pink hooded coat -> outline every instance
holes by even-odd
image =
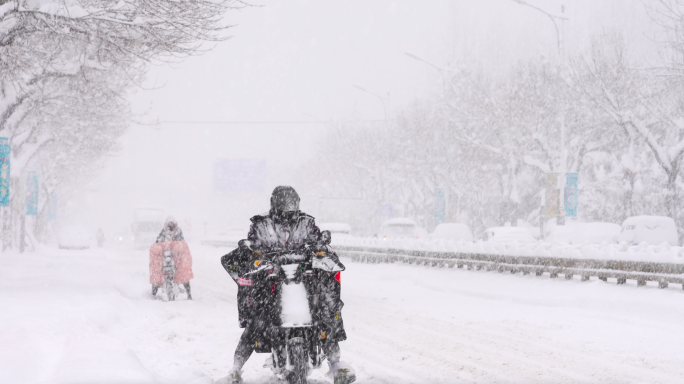
[[[174,282],[180,284],[188,283],[194,276],[192,270],[192,257],[188,246],[183,237],[182,232],[173,218],[169,217],[166,221],[163,229],[158,238],[156,243],[151,246],[149,254],[150,256],[149,264],[150,270],[150,283],[159,286],[164,283],[163,271],[162,270],[165,251],[171,251],[173,256],[174,263],[176,270]],[[172,231],[168,229],[168,224],[172,222],[176,224],[176,228]]]

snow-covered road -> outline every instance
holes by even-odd
[[[390,383],[531,382],[684,383],[684,293],[679,289],[636,288],[598,282],[587,283],[484,272],[437,269],[404,265],[370,265],[345,261],[348,269],[342,275],[345,322],[349,339],[341,344],[343,357],[357,369],[358,383]],[[210,383],[226,374],[240,333],[235,306],[236,287],[219,264],[218,258],[229,250],[190,245],[194,259],[193,301],[162,302],[149,300],[147,256],[143,251],[115,250],[66,251],[43,248],[33,254],[0,254],[0,383]],[[262,366],[267,355],[253,355],[245,367],[245,383],[277,383]],[[321,369],[311,376],[311,383],[329,383]]]

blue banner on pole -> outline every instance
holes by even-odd
[[[443,188],[435,188],[434,205],[435,222],[443,222],[445,218],[446,214],[446,194]]]
[[[9,142],[7,138],[0,138],[0,206],[9,206],[10,184],[10,147]]]
[[[567,173],[566,176],[565,201],[565,217],[577,217],[578,203],[578,173]]]
[[[34,216],[38,214],[38,208],[39,186],[39,181],[37,172],[31,171],[27,172],[26,189],[26,215],[30,215]]]

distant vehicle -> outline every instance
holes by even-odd
[[[679,246],[679,241],[678,234],[674,220],[672,218],[660,216],[634,216],[626,219],[623,223],[621,232],[617,237],[618,242],[626,241],[630,245],[636,245],[644,242],[654,245],[659,245],[666,242],[672,246]]]
[[[419,238],[422,233],[425,237],[428,232],[421,228],[417,227],[416,223],[412,220],[407,218],[394,218],[386,221],[382,224],[380,233],[382,239],[403,238]]]
[[[473,241],[473,237],[472,232],[468,225],[464,224],[456,223],[444,223],[437,225],[434,231],[430,236],[431,239],[442,239],[460,241]]]
[[[605,242],[614,242],[616,238],[620,233],[621,229],[620,225],[606,222],[599,222],[577,223],[570,222],[562,226],[556,226],[546,238],[546,242],[554,242],[568,244],[599,244]]]
[[[134,237],[133,241],[136,248],[149,248],[156,240],[164,224],[164,211],[156,208],[140,208],[135,210],[134,215],[134,221],[131,227]]]
[[[92,237],[88,231],[83,227],[73,225],[75,226],[67,226],[61,229],[58,234],[58,245],[60,249],[86,249],[90,248],[92,241]]]
[[[333,242],[336,236],[340,236],[347,237],[351,235],[351,230],[352,230],[350,225],[346,223],[321,223],[317,225],[321,231],[326,230],[330,231],[333,240]]]
[[[483,241],[494,242],[509,242],[513,241],[522,242],[536,242],[535,238],[527,228],[519,227],[493,227],[486,229],[481,238]]]

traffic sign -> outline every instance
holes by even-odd
[[[578,173],[567,173],[566,176],[565,201],[565,216],[570,217],[577,217],[578,201]]]

